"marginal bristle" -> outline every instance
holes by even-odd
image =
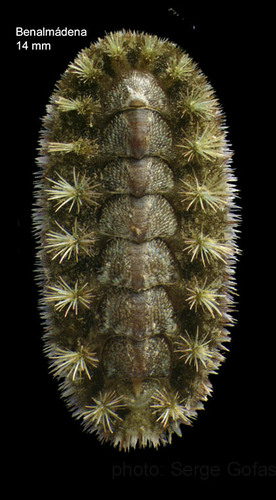
[[[97,145],[96,143],[84,138],[84,139],[81,138],[76,141],[68,143],[56,142],[48,142],[48,149],[47,147],[48,152],[53,154],[58,153],[66,153],[64,154],[74,153],[77,155],[90,157],[95,155],[97,151]]]
[[[192,119],[200,118],[204,120],[213,120],[214,116],[220,116],[220,110],[217,99],[213,97],[214,91],[207,86],[202,88],[194,87],[191,89],[187,89],[186,92],[181,94],[178,105],[181,116],[184,117],[187,115]]]
[[[178,55],[174,56],[170,59],[169,59],[166,70],[167,75],[171,78],[172,81],[184,80],[194,72],[194,65],[190,58],[185,54],[184,54],[179,57]]]
[[[113,427],[115,423],[122,420],[118,414],[118,410],[125,407],[125,404],[122,402],[124,397],[118,396],[117,397],[114,391],[110,392],[100,393],[98,398],[92,398],[95,404],[86,406],[87,410],[83,412],[82,416],[85,423],[86,428],[91,428],[92,425],[92,431],[99,428],[103,430],[104,434],[113,433]]]
[[[206,310],[210,313],[213,318],[215,314],[222,315],[220,308],[218,299],[224,298],[224,294],[219,294],[215,283],[212,283],[206,286],[206,280],[201,286],[197,283],[191,288],[187,286],[187,291],[191,293],[187,299],[186,299],[190,306],[190,309],[195,309],[195,313],[200,308]]]
[[[74,381],[82,380],[83,377],[87,377],[91,381],[91,375],[90,370],[98,366],[99,361],[95,354],[79,342],[77,348],[77,350],[73,351],[69,349],[63,349],[56,346],[53,350],[51,347],[47,349],[47,354],[51,362],[51,370],[54,376],[60,378],[66,377]]]
[[[66,306],[65,317],[71,309],[75,312],[76,316],[78,314],[78,310],[80,305],[88,308],[92,297],[92,291],[87,289],[87,283],[79,287],[77,280],[73,287],[69,286],[61,276],[57,284],[53,286],[48,286],[48,289],[46,293],[45,300],[50,303],[54,303],[56,311],[62,311]]]
[[[80,173],[76,174],[75,167],[73,170],[73,183],[71,184],[65,179],[57,173],[59,180],[47,179],[52,184],[52,188],[45,190],[49,197],[48,196],[49,201],[55,200],[57,204],[56,212],[58,210],[68,203],[70,203],[69,208],[70,213],[74,205],[76,205],[78,214],[83,204],[96,204],[98,203],[94,200],[101,195],[94,190],[100,185],[98,184],[92,185],[90,180],[84,174],[81,178]]]
[[[218,210],[223,210],[228,205],[230,188],[227,187],[226,181],[220,178],[212,178],[208,179],[208,177],[201,183],[197,178],[193,171],[193,177],[189,181],[182,179],[180,180],[183,185],[183,189],[179,193],[184,197],[180,200],[187,206],[187,210],[194,209],[198,209],[198,204],[204,212],[209,208],[216,212]]]
[[[204,266],[212,260],[220,260],[226,264],[228,257],[233,255],[234,251],[233,247],[208,236],[210,235],[204,235],[201,231],[192,238],[186,239],[185,242],[187,245],[184,249],[185,252],[186,250],[190,256],[191,254],[191,263],[196,258],[200,258]]]
[[[214,354],[210,346],[211,339],[209,338],[208,334],[203,337],[200,337],[199,332],[199,326],[197,329],[195,337],[191,337],[186,331],[185,333],[186,337],[180,336],[180,342],[177,342],[177,348],[175,351],[176,353],[180,353],[180,359],[184,358],[185,362],[186,363],[195,365],[196,371],[198,371],[200,364],[205,368],[207,368],[208,362],[213,358]]]
[[[102,74],[102,61],[95,56],[90,57],[84,53],[81,53],[73,63],[69,65],[70,70],[75,74],[76,74],[79,79],[86,83],[92,81],[97,80]]]
[[[160,421],[163,427],[166,428],[170,422],[181,422],[189,425],[190,423],[189,412],[182,403],[184,402],[179,400],[179,393],[169,394],[166,389],[162,390],[157,390],[152,396],[153,403],[151,407],[153,411],[153,414],[157,414],[157,421]]]
[[[184,138],[182,143],[177,146],[182,149],[182,154],[189,164],[195,160],[200,161],[226,160],[230,157],[230,153],[227,153],[224,149],[226,145],[224,136],[222,132],[208,125],[201,129],[198,124],[196,130],[192,132],[192,134],[188,136],[184,134]]]
[[[48,253],[54,253],[52,259],[60,258],[59,259],[60,264],[65,258],[70,259],[73,254],[77,262],[78,258],[80,252],[84,252],[88,255],[91,255],[91,247],[95,242],[95,237],[93,232],[88,233],[78,227],[76,219],[73,227],[71,233],[61,226],[56,222],[57,225],[60,230],[59,232],[49,231],[51,232],[46,233],[46,243],[45,248],[48,248]]]

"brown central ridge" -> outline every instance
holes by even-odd
[[[102,263],[98,276],[100,283],[108,286],[103,309],[105,317],[105,323],[99,322],[99,328],[106,338],[102,355],[105,377],[110,378],[132,379],[137,394],[140,390],[142,380],[152,378],[157,379],[169,376],[171,365],[171,353],[170,342],[166,337],[169,319],[161,316],[160,311],[166,310],[170,316],[173,310],[165,287],[173,283],[177,277],[177,267],[166,240],[174,235],[177,229],[177,222],[174,210],[163,194],[173,187],[172,175],[168,162],[172,146],[172,137],[168,126],[158,110],[150,109],[145,90],[149,88],[150,82],[148,75],[135,73],[140,80],[142,92],[139,98],[132,97],[131,79],[126,75],[126,84],[129,94],[127,98],[127,110],[120,102],[122,108],[113,115],[103,134],[103,149],[112,155],[112,160],[106,164],[104,171],[108,172],[108,183],[116,187],[117,194],[111,195],[102,207],[99,223],[100,230],[103,234],[112,236],[102,251]],[[120,301],[120,307],[114,305]],[[120,171],[122,182],[120,186]]]

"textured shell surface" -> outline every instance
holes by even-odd
[[[84,430],[96,434],[101,442],[108,442],[122,450],[139,447],[171,444],[173,434],[182,435],[181,425],[191,425],[212,391],[210,376],[218,371],[230,338],[229,328],[234,324],[235,264],[238,255],[237,240],[238,212],[235,202],[237,193],[235,176],[231,165],[232,153],[228,142],[225,118],[212,86],[188,54],[172,42],[146,33],[119,31],[107,35],[79,53],[57,83],[43,120],[40,142],[33,222],[37,245],[37,274],[45,351],[53,376],[58,380],[62,395],[74,417],[81,420]]]

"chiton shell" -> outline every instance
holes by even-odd
[[[45,352],[50,361],[50,369],[59,382],[63,396],[75,417],[80,418],[86,431],[96,433],[102,442],[108,441],[121,449],[170,443],[174,432],[181,436],[181,424],[190,425],[212,391],[209,375],[218,371],[230,335],[227,329],[233,322],[232,316],[235,262],[238,254],[236,238],[238,216],[235,205],[236,189],[224,116],[211,85],[190,57],[175,44],[144,33],[122,31],[109,34],[79,53],[58,82],[43,120],[36,185],[36,205],[34,211],[34,228],[38,244],[38,278],[41,295],[41,312],[44,324]]]

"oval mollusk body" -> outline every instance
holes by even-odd
[[[226,136],[224,118],[213,89],[188,55],[173,44],[150,35],[122,31],[108,35],[80,53],[61,78],[47,111],[41,136],[34,225],[39,246],[38,255],[43,318],[45,322],[45,349],[54,375],[60,382],[64,397],[75,416],[81,419],[86,430],[122,449],[138,446],[166,444],[174,432],[181,435],[180,424],[190,425],[211,392],[210,374],[215,373],[224,359],[222,353],[229,338],[227,326],[232,324],[231,310],[234,287],[233,270],[237,253],[236,239],[235,180],[230,164],[231,156]]]

